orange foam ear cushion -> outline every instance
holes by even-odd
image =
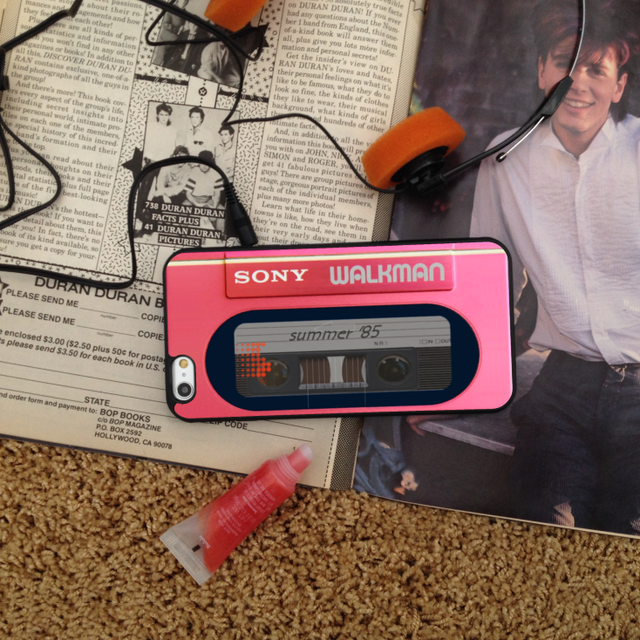
[[[205,16],[215,24],[232,31],[238,31],[248,24],[251,20],[259,11],[266,2],[266,0],[210,0],[209,4],[205,12]]]
[[[423,153],[438,147],[447,147],[447,155],[459,145],[466,135],[461,126],[442,109],[438,107],[432,107],[412,115],[397,124],[375,141],[363,154],[362,161],[369,182],[378,188],[385,189],[391,188],[395,183],[391,179],[403,166]]]

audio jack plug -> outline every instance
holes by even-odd
[[[249,215],[239,199],[232,183],[224,180],[224,190],[226,197],[226,205],[227,211],[234,223],[242,246],[252,246],[258,243],[258,239],[253,228]]]

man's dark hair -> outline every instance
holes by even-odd
[[[599,54],[603,56],[611,46],[616,58],[619,78],[622,73],[629,73],[628,87],[632,80],[633,69],[639,48],[638,21],[640,17],[637,0],[586,0],[585,25],[584,39],[580,55],[580,61],[586,61]],[[549,54],[565,40],[571,38],[578,44],[580,20],[579,7],[580,0],[540,0],[533,9],[532,16],[534,39],[538,55],[545,62]],[[619,103],[611,105],[611,113],[617,123],[627,115],[629,91],[625,91]]]
[[[168,114],[169,118],[167,122],[167,126],[171,125],[171,121],[170,117],[172,113],[172,108],[164,102],[156,106],[156,119],[159,123],[159,117],[160,113],[164,112]]]
[[[203,121],[205,117],[204,111],[199,107],[192,107],[189,111],[189,116],[190,116],[195,113],[197,113],[201,116],[201,120]]]
[[[235,132],[234,128],[231,125],[227,124],[223,124],[219,129],[218,133],[222,133],[223,131],[227,131],[229,132],[231,136],[233,136]]]
[[[203,150],[198,154],[198,158],[212,162],[214,158],[213,153],[209,150]]]

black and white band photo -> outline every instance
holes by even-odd
[[[219,173],[204,163],[185,163],[163,167],[152,173],[141,183],[135,229],[137,241],[151,244],[184,247],[216,246],[230,242],[231,231],[225,216],[225,197],[222,178]],[[149,102],[143,157],[143,166],[168,158],[184,156],[198,157],[217,164],[231,182],[234,177],[236,146],[235,127],[224,123],[227,111],[196,106]]]
[[[156,46],[151,63],[160,67],[234,88],[239,88],[241,75],[246,70],[247,60],[245,56],[240,56],[241,69],[235,56],[229,51],[229,47],[222,41],[215,41],[206,43],[198,42],[193,43],[189,42],[212,38],[210,33],[174,14],[167,13],[163,18],[155,36],[157,42],[178,43]],[[238,47],[248,55],[259,52],[264,43],[264,30],[248,25],[239,32],[233,33],[218,26],[221,31],[233,40]],[[208,0],[176,0],[176,6],[205,19],[204,13],[208,4]]]

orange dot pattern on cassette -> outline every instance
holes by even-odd
[[[238,377],[265,377],[267,372],[271,371],[271,363],[267,361],[265,357],[260,355],[261,347],[265,346],[264,342],[258,343],[236,343],[236,369]]]

